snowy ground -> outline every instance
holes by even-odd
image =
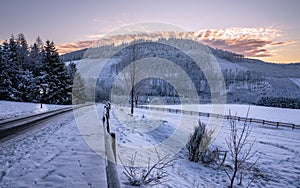
[[[300,87],[300,78],[290,78],[294,83],[298,85],[299,89]]]
[[[248,116],[249,118],[253,118],[267,120],[277,122],[282,122],[289,123],[300,124],[300,109],[293,109],[281,108],[269,107],[261,106],[249,105],[231,104],[228,104],[224,105],[224,113],[228,115],[230,110],[232,116],[236,114],[241,117],[246,117],[247,111],[249,107],[249,112]],[[192,111],[197,111],[206,113],[210,113],[212,112],[212,108],[213,106],[209,104],[205,105],[206,104],[202,104],[200,105],[184,105],[184,109]],[[182,109],[181,105],[151,105],[151,106],[163,108],[180,109]],[[217,105],[213,105],[218,108],[222,108],[223,106],[216,104]]]
[[[196,117],[187,115],[181,116],[177,114],[152,111],[141,109],[135,109],[135,116],[129,115],[130,110],[125,107],[113,107],[113,116],[111,124],[111,130],[117,134],[117,152],[123,162],[131,155],[137,152],[137,163],[141,166],[146,166],[148,157],[155,159],[153,152],[153,145],[163,153],[171,153],[175,159],[173,167],[168,168],[168,181],[161,187],[227,187],[229,183],[228,178],[223,170],[210,166],[205,166],[199,163],[194,163],[187,160],[187,150],[185,147],[187,140],[198,120]],[[257,164],[258,172],[258,176],[250,187],[299,187],[300,183],[300,131],[284,128],[275,128],[268,126],[264,126],[252,123],[250,125],[252,129],[252,133],[250,137],[250,141],[256,140],[254,148],[258,152],[252,160],[259,158]],[[299,110],[280,109],[260,107],[251,107],[250,115],[256,118],[262,118],[262,119],[275,118],[289,122],[300,124],[299,114]],[[212,146],[217,147],[223,150],[228,150],[225,141],[229,136],[229,122],[224,120],[220,129]],[[238,105],[231,105],[233,113],[237,112],[241,116],[246,113],[248,106]],[[123,168],[118,160],[119,165],[118,168],[120,179],[125,187],[126,179],[123,173]],[[201,118],[201,121],[208,122],[208,118]],[[244,186],[248,183],[244,180]]]
[[[105,160],[97,154],[88,146],[83,138],[92,135],[82,135],[79,130],[74,119],[74,114],[68,113],[67,115],[63,115],[45,122],[42,125],[27,132],[4,142],[0,140],[0,187],[71,187],[106,187],[106,181]],[[11,105],[11,110],[22,111],[30,111],[36,104],[28,104],[5,102]],[[90,107],[84,107],[77,115],[77,120],[86,116],[90,112]],[[100,141],[100,138],[98,142],[103,145]]]
[[[83,134],[76,125],[80,122],[84,124],[93,107],[86,107],[77,114],[76,123],[73,114],[65,115],[44,123],[44,125],[25,134],[4,142],[0,142],[0,187],[103,187],[105,179],[104,159],[94,152],[86,143],[87,138],[99,138],[99,140],[94,140],[96,144],[101,142],[96,130],[87,129],[91,132]],[[117,134],[117,152],[121,159],[126,162],[127,157],[137,152],[137,164],[146,166],[149,156],[151,160],[156,160],[156,156],[152,149],[156,148],[161,154],[170,153],[175,160],[172,167],[168,168],[168,181],[157,187],[227,187],[229,181],[224,172],[212,166],[205,166],[200,163],[194,163],[187,160],[187,151],[185,147],[189,136],[192,132],[198,121],[197,117],[185,115],[140,109],[135,109],[135,116],[128,115],[129,109],[125,107],[112,106],[111,124],[111,130]],[[259,171],[259,177],[253,182],[252,187],[300,187],[300,131],[286,128],[276,128],[269,126],[264,126],[251,123],[252,131],[250,140],[256,140],[255,149],[259,152],[255,155],[259,158],[257,165]],[[266,117],[278,117],[282,120],[286,120],[299,124],[299,110],[265,108],[261,111],[257,108],[251,108],[252,113]],[[225,142],[229,135],[228,121],[223,121],[221,126],[212,145],[217,146],[223,150],[227,150]],[[30,113],[32,109],[28,106],[37,104],[15,103],[1,101],[1,105],[5,104],[12,109],[10,113],[26,111]],[[126,178],[123,174],[123,168],[118,159],[118,170],[121,181],[125,187]],[[239,116],[245,114],[248,107],[240,105],[237,111]],[[97,105],[98,113],[102,116],[103,105]],[[208,118],[200,118],[204,122],[208,122]],[[2,114],[7,112],[1,108]],[[282,119],[287,115],[289,119]]]
[[[44,108],[40,108],[40,103],[28,103],[18,102],[4,101],[0,101],[0,121],[6,119],[33,114],[47,111],[66,107],[65,105],[55,105],[43,104],[42,107]]]

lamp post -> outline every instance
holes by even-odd
[[[40,101],[41,105],[40,108],[44,108],[42,106],[42,100],[44,91],[43,87],[40,87]]]

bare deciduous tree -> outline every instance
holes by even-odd
[[[249,142],[249,136],[251,132],[251,130],[245,119],[245,121],[240,129],[239,129],[236,121],[232,117],[230,112],[230,135],[229,140],[225,140],[228,147],[230,156],[231,156],[232,167],[232,172],[230,173],[228,169],[225,169],[225,172],[230,180],[230,186],[228,187],[232,188],[234,184],[235,179],[239,176],[239,183],[237,184],[242,184],[243,173],[244,171],[248,171],[256,164],[257,160],[255,162],[251,163],[247,162],[255,155],[257,151],[252,151],[255,140],[253,142]],[[247,116],[246,116],[248,119],[249,110],[248,108]]]

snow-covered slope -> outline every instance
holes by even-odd
[[[234,56],[238,54],[223,51],[212,50],[223,73],[227,91],[227,101],[230,103],[239,103],[256,104],[262,97],[281,98],[300,98],[300,90],[298,82],[300,78],[300,63],[290,64],[280,64],[268,63],[258,60],[252,59],[238,58]],[[196,79],[192,82],[201,82],[201,87],[197,85],[197,89],[201,92],[203,98],[203,102],[210,102],[210,88],[205,77],[198,74],[199,72],[194,71],[195,67],[191,66],[192,62],[186,58],[181,56],[176,52],[161,46],[157,45],[154,43],[144,43],[141,49],[137,49],[137,53],[139,57],[157,57],[174,61],[180,59],[181,64],[179,65],[183,69],[190,67],[188,71],[189,76]],[[84,51],[86,54],[81,57],[90,57],[89,61],[94,58],[96,63],[97,59],[110,58],[109,54],[115,52],[119,54],[113,58],[123,59],[123,63],[132,59],[132,52],[130,44],[123,44],[123,46],[105,46]],[[117,71],[122,67],[122,63],[118,65],[119,60],[115,62],[113,59],[103,72],[105,75],[105,81],[101,82],[100,83],[97,93],[100,95],[107,95],[105,92],[110,89],[112,84],[110,78],[114,77]],[[187,48],[189,53],[194,54],[201,48],[204,48],[200,44],[190,40],[170,39],[171,43],[177,46]],[[86,70],[88,76],[90,70],[95,71],[98,66],[88,65]],[[156,85],[152,92],[160,90],[163,91],[160,85]],[[84,64],[86,60],[77,60],[76,63]],[[197,44],[201,47],[195,49],[196,44]],[[129,48],[122,51],[118,51],[123,48]],[[163,93],[163,95],[168,95],[168,93]],[[86,80],[87,84],[90,80]],[[162,42],[166,42],[164,39]],[[177,77],[176,79],[181,79]],[[207,84],[202,84],[204,82]]]
[[[299,89],[300,87],[300,78],[290,78],[294,83],[298,85]]]

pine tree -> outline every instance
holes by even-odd
[[[68,73],[71,79],[72,91],[72,103],[75,104],[81,104],[86,102],[85,86],[84,81],[81,76],[79,72],[77,72],[76,64],[72,62],[67,66]]]
[[[21,101],[21,95],[19,91],[18,91],[20,76],[21,69],[20,64],[18,60],[17,49],[17,44],[14,35],[11,35],[10,39],[9,40],[8,47],[9,47],[7,51],[6,52],[8,56],[8,68],[7,73],[11,81],[10,96],[10,100]]]
[[[53,104],[70,104],[71,102],[71,87],[70,83],[71,81],[69,76],[67,72],[65,64],[60,60],[59,55],[55,47],[54,43],[47,40],[45,44],[44,55],[45,66],[46,70],[45,79],[46,83],[41,83],[47,88],[46,90],[45,97],[44,95],[45,102]]]
[[[33,71],[33,67],[30,62],[28,44],[25,38],[24,34],[20,33],[22,34],[19,34],[17,40],[16,39],[17,47],[17,51],[16,49],[19,68],[18,83],[17,91],[18,90],[19,97],[21,101],[29,102],[33,100],[34,96],[33,92],[35,87],[35,81],[34,76],[32,72]]]
[[[75,74],[77,70],[76,65],[76,64],[72,62],[67,66],[67,70],[70,77],[72,81],[71,85],[72,83],[73,85],[73,81]]]
[[[28,48],[28,44],[25,38],[24,34],[20,33],[18,36],[17,41],[16,39],[17,45],[17,49],[16,49],[18,61],[21,66],[22,69],[24,70],[28,70],[29,68],[29,63],[28,59],[29,53]]]
[[[32,73],[34,79],[30,87],[31,88],[31,92],[27,94],[27,98],[33,102],[40,102],[40,88],[44,82],[45,85],[46,81],[46,77],[47,73],[46,70],[45,59],[43,58],[44,54],[44,51],[42,42],[40,38],[38,36],[35,43],[31,46],[29,56],[29,61],[28,65],[29,69]]]
[[[12,83],[8,74],[9,65],[8,64],[8,57],[9,47],[7,42],[5,41],[3,44],[3,46],[0,46],[0,100],[10,100],[10,98],[12,90]]]

